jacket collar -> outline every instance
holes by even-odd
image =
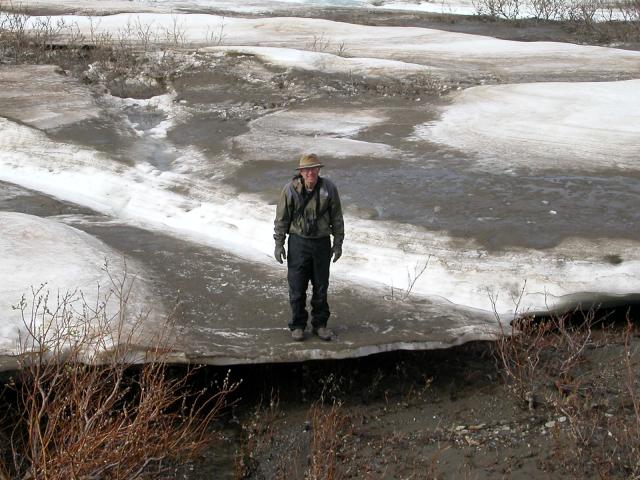
[[[304,181],[301,176],[297,176],[293,178],[294,182],[294,188],[299,195],[302,195],[304,191],[305,187],[304,186]],[[315,187],[314,190],[322,187],[322,177],[319,176]]]

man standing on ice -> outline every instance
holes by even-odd
[[[311,303],[312,325],[313,334],[324,340],[331,340],[333,334],[326,326],[330,313],[327,297],[331,256],[334,263],[341,257],[344,234],[344,225],[341,204],[337,189],[333,182],[319,176],[320,169],[323,165],[315,154],[306,154],[301,157],[297,169],[299,173],[284,187],[277,205],[274,231],[275,247],[274,256],[279,263],[283,264],[283,258],[287,260],[290,305],[292,310],[292,316],[289,326],[293,340],[304,341],[304,332],[307,324],[306,295],[309,279],[313,287]],[[287,234],[289,234],[287,259],[284,246]],[[333,234],[333,246],[329,236]]]

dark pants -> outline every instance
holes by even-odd
[[[307,323],[308,315],[306,308],[306,296],[309,280],[311,280],[313,290],[311,302],[312,312],[312,326],[317,328],[326,326],[330,314],[327,296],[329,281],[331,250],[331,242],[329,237],[314,239],[308,239],[295,235],[290,235],[288,242],[288,254],[287,258],[289,291],[289,296],[292,313],[292,318],[288,325],[290,329],[300,328],[304,329]]]

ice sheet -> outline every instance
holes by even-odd
[[[459,15],[474,15],[479,12],[472,0],[443,0],[437,1],[423,0],[409,1],[385,0],[381,1],[365,0],[278,0],[272,1],[246,0],[241,3],[233,0],[193,0],[189,1],[167,0],[139,0],[135,2],[120,0],[85,1],[81,3],[71,0],[30,0],[23,2],[32,9],[43,8],[65,13],[102,14],[112,12],[147,12],[212,11],[242,14],[260,14],[287,11],[307,11],[314,8],[332,8],[336,7],[359,8],[416,12],[426,12]],[[525,18],[536,17],[532,7],[521,1],[517,18]],[[593,20],[600,21],[610,19],[613,14],[607,9],[597,9]],[[621,19],[619,15],[614,12],[613,19]]]
[[[441,119],[416,128],[416,137],[446,144],[462,150],[476,152],[477,163],[486,168],[510,168],[579,170],[616,169],[639,171],[639,161],[640,143],[640,79],[620,82],[576,83],[546,83],[473,87],[457,94],[452,104],[443,108]]]
[[[122,256],[88,234],[55,221],[13,212],[0,212],[0,249],[2,260],[0,264],[0,310],[2,314],[0,325],[0,355],[15,354],[18,350],[18,339],[21,331],[24,336],[25,330],[21,310],[11,308],[18,305],[23,294],[28,305],[25,311],[27,323],[29,322],[33,303],[32,289],[37,290],[44,284],[40,294],[49,294],[48,308],[53,311],[58,305],[58,296],[63,297],[69,292],[72,300],[69,306],[81,313],[84,302],[90,306],[107,301],[107,310],[112,315],[118,311],[118,299],[113,295],[107,295],[113,286],[104,267],[106,262],[110,274],[121,280],[124,267]],[[129,262],[127,269],[129,277],[127,285],[133,282],[128,312],[132,324],[136,315],[150,307],[147,326],[152,327],[162,315],[162,306],[155,302],[145,282],[144,273],[134,262]]]
[[[384,294],[404,295],[415,278],[411,294],[438,296],[460,305],[489,310],[495,307],[501,314],[514,311],[520,291],[525,290],[519,305],[520,310],[543,309],[556,305],[562,295],[588,291],[615,294],[640,292],[640,250],[636,242],[608,239],[605,251],[599,240],[569,240],[552,249],[543,251],[516,249],[500,252],[488,252],[471,241],[454,240],[443,234],[406,225],[366,220],[348,216],[344,257],[335,265],[334,272],[340,278],[377,288]],[[23,185],[125,220],[129,223],[190,238],[234,252],[244,258],[280,268],[271,257],[274,208],[252,195],[236,193],[223,185],[180,174],[159,171],[147,165],[135,167],[117,166],[107,158],[90,150],[52,142],[43,134],[30,128],[0,119],[0,180]],[[604,258],[608,254],[616,254],[625,261],[613,266]],[[422,275],[418,275],[421,265],[431,256],[427,268]],[[51,151],[55,151],[55,164],[51,162]]]
[[[527,282],[520,308],[539,309],[553,305],[562,295],[586,291],[620,294],[640,291],[638,244],[629,241],[607,240],[605,252],[600,241],[574,239],[546,251],[518,250],[487,252],[472,242],[462,242],[416,227],[349,217],[345,255],[335,267],[335,273],[346,279],[400,293],[412,283],[412,294],[440,296],[458,304],[486,310],[493,308],[490,294],[500,292],[495,307],[503,313],[514,309],[514,300]],[[270,62],[336,72],[352,61],[364,68],[391,74],[408,65],[442,65],[451,70],[462,69],[521,72],[561,71],[570,76],[583,69],[588,71],[640,73],[640,52],[556,43],[503,41],[491,38],[418,28],[371,27],[314,19],[270,18],[248,19],[203,15],[122,14],[94,19],[78,16],[64,18],[69,23],[77,23],[82,30],[117,34],[136,22],[153,25],[159,33],[183,28],[186,40],[212,44],[211,33],[224,26],[224,42],[246,46]],[[279,268],[271,258],[274,205],[267,205],[255,195],[240,194],[216,180],[191,176],[188,170],[169,172],[144,163],[131,167],[118,164],[107,156],[86,148],[54,142],[37,130],[0,118],[0,180],[16,183],[88,207],[132,224],[188,237]],[[497,168],[558,166],[555,152],[575,148],[574,160],[562,168],[636,168],[632,159],[638,140],[638,81],[612,83],[515,85],[476,88],[463,92],[439,121],[416,132],[423,138],[491,155],[478,155],[478,160]],[[395,155],[389,146],[359,141],[355,135],[376,122],[377,112],[371,111],[348,119],[331,112],[319,112],[311,121],[289,112],[264,117],[252,123],[250,133],[235,139],[242,149],[257,149],[268,137],[271,150],[259,152],[267,158],[286,156],[286,148],[298,151],[320,147],[332,155]],[[174,117],[158,127],[154,134],[160,139],[180,116],[169,95],[151,101]],[[347,60],[324,51],[313,51],[314,43],[329,51],[344,44],[346,52],[359,58]],[[608,254],[617,255],[625,261],[614,266],[603,259]],[[431,255],[428,269],[413,283],[420,266]],[[186,163],[200,154],[193,149],[184,153]],[[310,124],[314,122],[320,137],[312,138]]]

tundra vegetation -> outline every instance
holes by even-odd
[[[185,65],[180,49],[185,46],[186,26],[175,17],[171,27],[159,30],[138,20],[132,20],[114,34],[99,32],[100,17],[91,17],[89,34],[81,33],[77,24],[53,17],[33,17],[22,7],[0,2],[0,62],[12,64],[53,64],[75,75],[87,84],[104,85],[114,96],[147,97],[164,93],[171,80],[180,74]],[[210,31],[209,38],[221,41],[224,35],[224,24]]]

